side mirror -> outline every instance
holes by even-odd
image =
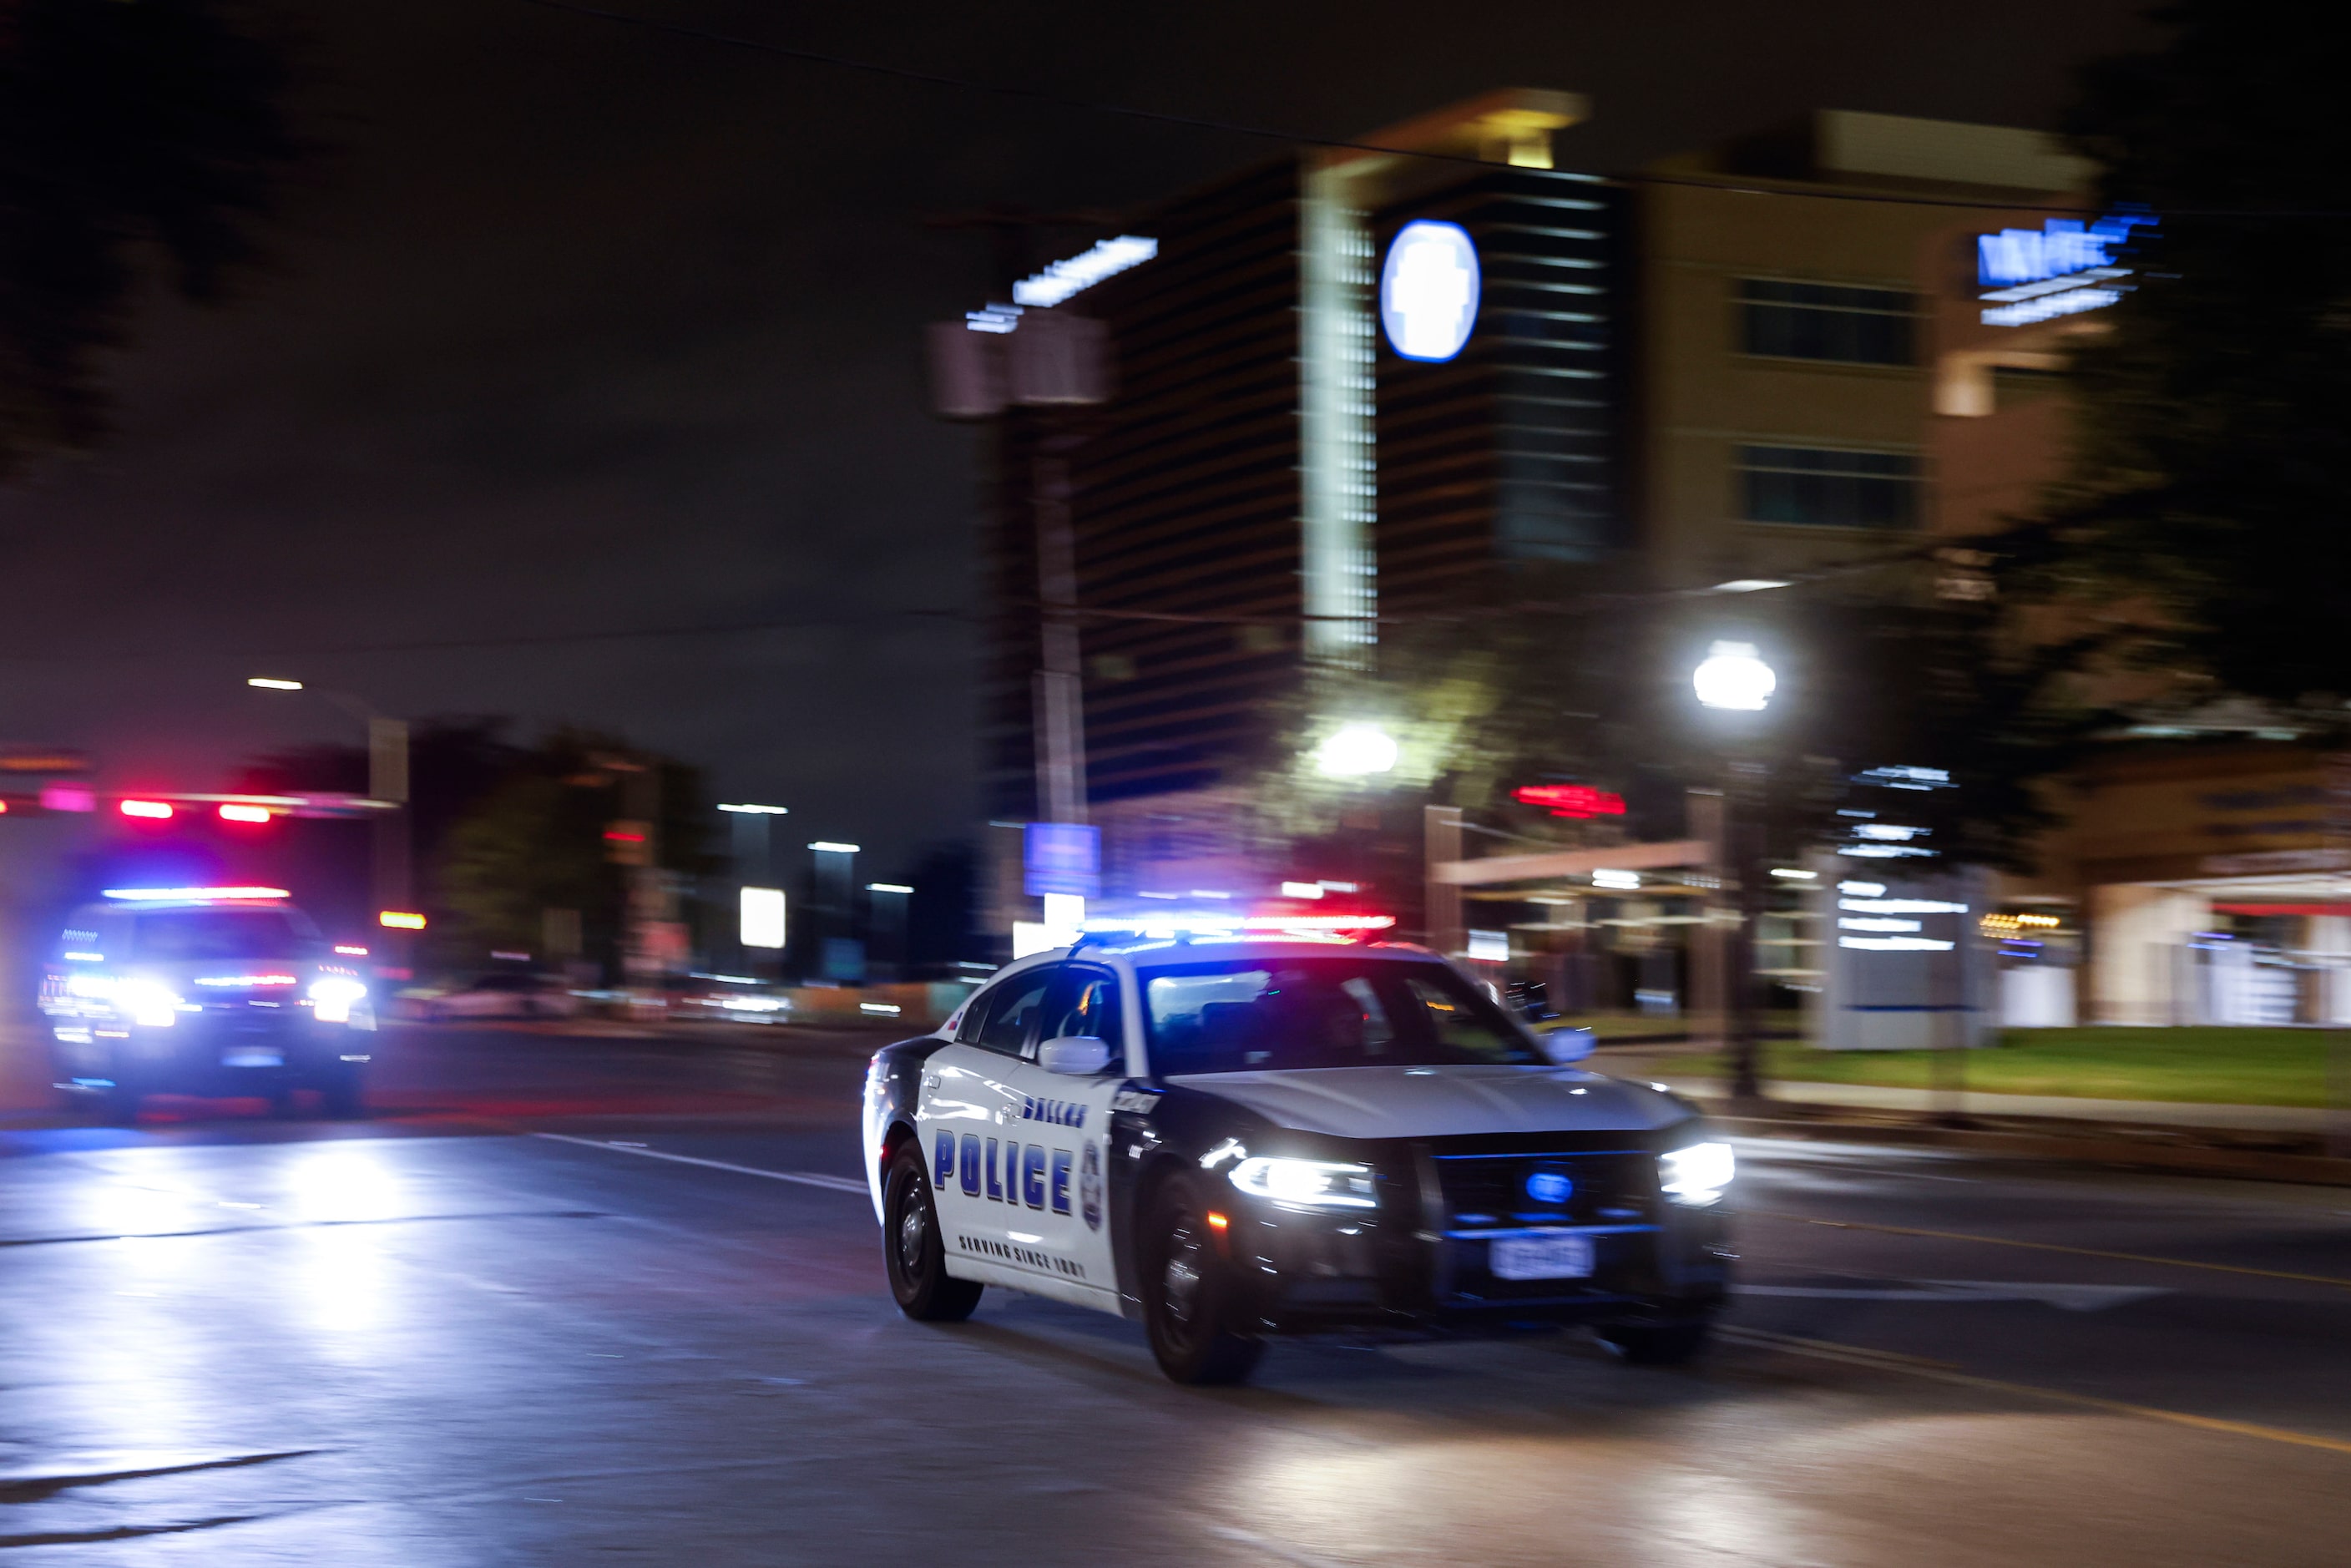
[[[1569,1065],[1590,1057],[1595,1047],[1595,1037],[1591,1030],[1581,1028],[1562,1028],[1541,1034],[1538,1039],[1542,1053],[1554,1065]]]
[[[1081,1077],[1099,1075],[1108,1068],[1112,1054],[1108,1042],[1097,1037],[1064,1036],[1044,1041],[1039,1048],[1038,1061],[1048,1072]]]

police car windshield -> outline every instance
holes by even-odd
[[[1142,976],[1153,1070],[1160,1075],[1391,1065],[1540,1064],[1543,1060],[1529,1039],[1479,989],[1444,965],[1354,955],[1275,959],[1241,959],[1145,968]]]
[[[308,950],[305,936],[287,912],[274,909],[208,910],[145,913],[136,919],[132,958],[147,962],[203,962],[298,957]]]

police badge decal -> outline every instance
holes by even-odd
[[[1102,1181],[1099,1146],[1090,1141],[1083,1149],[1080,1186],[1081,1207],[1084,1222],[1090,1230],[1099,1230],[1102,1218]]]

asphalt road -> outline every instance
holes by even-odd
[[[1281,1344],[1246,1389],[1182,1390],[1161,1380],[1134,1325],[995,1290],[961,1327],[907,1323],[886,1296],[873,1218],[856,1182],[854,1099],[866,1040],[777,1034],[762,1047],[410,1027],[385,1033],[380,1119],[361,1126],[272,1123],[256,1109],[217,1105],[128,1130],[42,1126],[0,1134],[0,1547],[10,1563],[578,1564],[2341,1564],[2351,1544],[2351,1192],[2053,1171],[1854,1145],[1742,1145],[1742,1293],[1722,1345],[1690,1371],[1625,1369],[1582,1336],[1371,1349]]]

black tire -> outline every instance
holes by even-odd
[[[1234,1332],[1235,1289],[1233,1273],[1208,1223],[1209,1208],[1188,1181],[1179,1176],[1160,1187],[1152,1205],[1141,1286],[1147,1333],[1153,1352],[1164,1373],[1176,1383],[1197,1385],[1231,1384],[1246,1380],[1263,1354],[1263,1341]]]
[[[368,1114],[365,1094],[366,1071],[360,1064],[338,1061],[319,1084],[323,1112],[330,1118],[340,1120],[365,1119]]]
[[[1702,1320],[1667,1323],[1621,1323],[1595,1325],[1594,1335],[1629,1366],[1678,1366],[1689,1364],[1707,1347],[1711,1336],[1711,1321]]]
[[[918,1145],[910,1138],[893,1157],[884,1176],[883,1232],[885,1262],[893,1298],[906,1317],[920,1322],[959,1322],[968,1317],[981,1300],[984,1285],[953,1278],[946,1273],[943,1239],[926,1168]]]

